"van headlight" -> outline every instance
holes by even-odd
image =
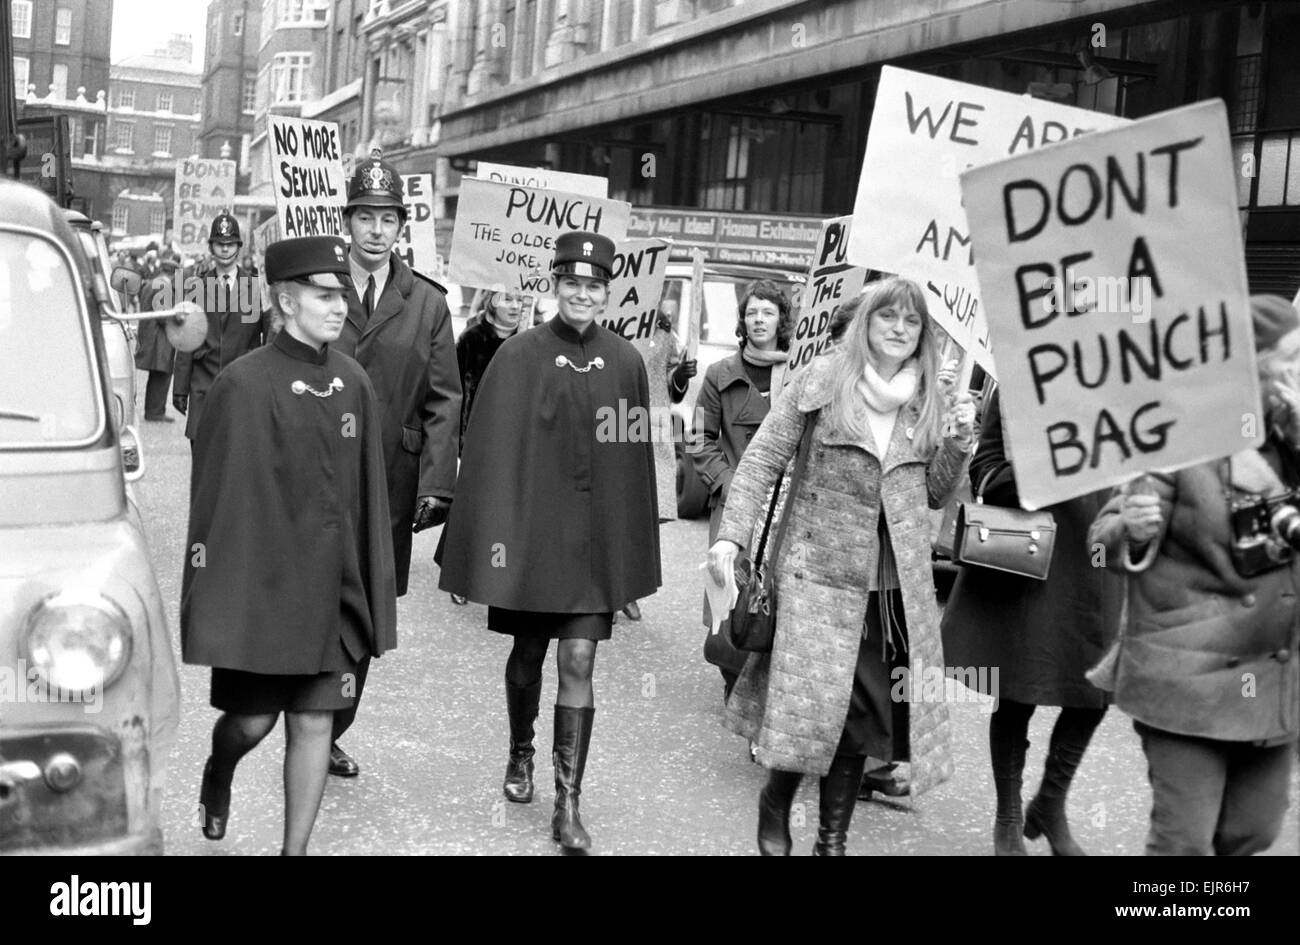
[[[132,639],[129,619],[119,605],[97,592],[67,590],[47,596],[31,610],[26,619],[22,639],[25,658],[50,688],[70,693],[85,693],[106,688],[120,677],[130,660]]]
[[[116,421],[115,428],[120,431],[126,422],[126,413],[124,400],[120,394],[114,392],[114,406]]]

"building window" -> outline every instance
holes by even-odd
[[[169,91],[159,91],[157,99],[157,111],[169,113],[173,111],[173,93]]]
[[[161,235],[164,231],[166,219],[165,207],[151,207],[149,213],[149,229],[151,234],[157,234]]]
[[[28,89],[30,68],[30,61],[24,57],[14,57],[14,77],[16,98],[25,101]]]
[[[129,152],[133,151],[133,144],[134,122],[119,122],[115,125],[114,132],[114,145],[115,149],[122,150]]]
[[[68,74],[68,68],[67,64],[57,63],[52,66],[52,94],[59,99],[67,99]]]
[[[247,76],[243,79],[241,95],[242,99],[242,109],[244,113],[251,113],[255,112],[257,92],[257,82],[255,77]]]
[[[94,158],[99,157],[99,138],[98,134],[100,126],[99,122],[93,119],[87,119],[83,124],[84,132],[82,141],[83,155]]]
[[[168,126],[155,127],[154,153],[170,155],[171,151],[172,137],[172,128]]]
[[[235,11],[233,15],[232,24],[232,32],[234,36],[239,37],[243,36],[244,26],[244,15],[242,11]]]
[[[125,233],[128,226],[128,209],[125,205],[119,204],[115,204],[112,210],[111,223],[112,230],[116,232]]]
[[[29,0],[14,0],[12,7],[12,24],[11,33],[12,37],[30,39],[32,35],[32,17],[33,3]]]
[[[118,106],[121,108],[134,109],[135,105],[135,90],[123,88],[119,90],[118,97]]]
[[[56,9],[55,32],[55,45],[71,45],[72,9],[67,7]]]
[[[325,23],[328,18],[328,8],[318,0],[279,0],[277,21],[281,25],[308,25],[316,23]]]
[[[308,98],[309,76],[312,60],[312,53],[287,53],[276,55],[271,67],[270,79],[271,83],[270,100],[272,104],[290,104],[302,102]]]

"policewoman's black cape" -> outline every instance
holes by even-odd
[[[316,674],[343,639],[354,660],[367,654],[350,651],[356,640],[363,640],[374,657],[396,646],[396,598],[384,460],[377,400],[366,373],[354,359],[328,348],[319,353],[281,331],[273,342],[225,366],[212,385],[195,442],[191,480],[191,504],[181,606],[182,645],[184,662],[265,674]]]
[[[489,365],[475,398],[467,430],[456,492],[442,548],[440,588],[480,603],[512,610],[554,613],[603,613],[654,593],[661,583],[657,506],[647,378],[642,357],[629,342],[593,322],[580,334],[557,316],[545,324],[506,340]]]

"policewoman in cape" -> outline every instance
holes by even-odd
[[[346,296],[349,311],[336,349],[355,358],[366,371],[378,398],[390,510],[390,525],[398,597],[407,591],[413,532],[443,523],[454,492],[460,427],[461,386],[452,325],[443,287],[407,266],[393,249],[407,216],[401,175],[375,151],[357,167],[349,183],[345,219],[350,239],[348,266],[351,285]],[[345,777],[358,775],[360,766],[336,744],[354,721],[356,704],[336,717],[330,773]],[[368,674],[368,659],[359,666],[357,705]]]
[[[629,601],[653,594],[661,582],[654,459],[647,422],[609,436],[610,418],[648,413],[650,398],[644,361],[633,345],[597,322],[607,302],[615,249],[612,240],[594,233],[570,232],[557,237],[552,272],[559,313],[542,326],[506,340],[490,363],[476,396],[465,439],[458,498],[447,523],[440,588],[489,606],[488,629],[515,637],[505,674],[511,745],[503,791],[510,801],[528,803],[533,795],[534,722],[538,714],[543,668],[550,640],[558,640],[559,687],[554,715],[555,808],[552,821],[553,838],[569,849],[588,849],[591,841],[580,820],[578,804],[594,719],[592,677],[597,642],[611,638],[613,613]]]
[[[224,837],[236,764],[270,732],[282,711],[286,717],[284,854],[305,854],[326,779],[334,712],[351,704],[358,663],[395,647],[395,594],[379,404],[365,372],[355,360],[332,349],[345,318],[346,245],[336,237],[310,237],[277,242],[267,249],[265,264],[273,306],[285,324],[273,341],[224,368],[212,385],[195,441],[190,514],[181,608],[183,661],[212,667],[210,704],[223,713],[216,723],[200,796],[205,837]]]

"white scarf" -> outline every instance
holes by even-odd
[[[865,364],[863,375],[856,383],[856,389],[866,403],[868,420],[879,454],[879,458],[883,461],[888,450],[899,409],[913,399],[919,382],[919,370],[915,359],[911,359],[887,382],[870,363]]]

